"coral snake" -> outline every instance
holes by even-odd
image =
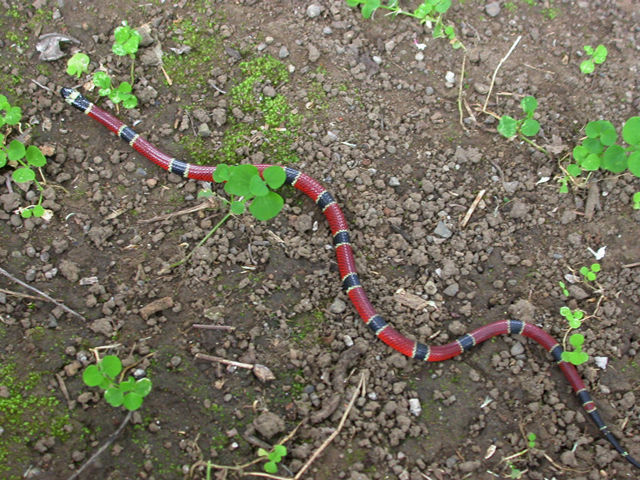
[[[583,408],[598,428],[601,433],[623,457],[639,469],[640,463],[624,449],[603,421],[577,370],[572,364],[562,360],[562,347],[554,338],[537,326],[518,320],[502,320],[480,327],[445,345],[430,346],[405,337],[376,313],[361,284],[357,273],[346,220],[334,197],[315,179],[293,168],[285,167],[286,183],[298,189],[314,201],[329,222],[343,288],[363,321],[378,338],[397,351],[409,357],[424,361],[437,362],[453,358],[491,338],[500,335],[518,334],[535,340],[549,352],[571,385]],[[216,166],[204,166],[187,163],[171,157],[158,149],[117,118],[96,106],[75,90],[63,87],[60,92],[66,102],[100,123],[124,140],[135,150],[163,169],[186,178],[210,182]],[[270,165],[256,165],[260,173]]]

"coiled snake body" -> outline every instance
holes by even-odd
[[[397,351],[409,357],[424,361],[437,362],[452,358],[495,336],[517,334],[531,338],[540,344],[550,353],[572,387],[582,406],[602,434],[623,457],[639,469],[640,463],[624,449],[603,421],[575,366],[562,360],[562,347],[554,338],[537,326],[517,320],[502,320],[480,327],[445,345],[430,346],[408,338],[396,330],[377,313],[368,298],[361,284],[357,273],[346,220],[343,213],[331,194],[315,179],[293,168],[285,167],[286,183],[301,191],[316,203],[328,221],[332,235],[343,288],[363,321],[378,338]],[[124,140],[135,150],[165,170],[187,178],[211,182],[215,167],[190,164],[173,158],[162,152],[115,117],[96,106],[75,90],[63,87],[60,93],[66,102],[93,118]],[[256,165],[260,173],[270,165]]]

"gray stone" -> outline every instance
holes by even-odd
[[[452,232],[446,225],[443,221],[439,221],[434,231],[435,234],[443,238],[449,238],[452,236]]]
[[[309,18],[315,18],[317,17],[323,12],[324,8],[322,5],[314,4],[312,4],[307,7],[306,13]]]
[[[309,44],[308,47],[308,58],[311,63],[315,62],[319,59],[320,55],[320,51],[313,44]]]
[[[492,2],[488,3],[485,7],[485,11],[490,17],[494,17],[498,15],[500,12],[500,3],[496,1],[497,2]]]
[[[283,59],[288,57],[289,56],[289,52],[286,46],[282,45],[280,49],[278,54],[280,59]]]

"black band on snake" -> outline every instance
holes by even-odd
[[[533,339],[549,352],[572,387],[581,405],[601,433],[621,455],[635,467],[640,468],[640,463],[625,450],[608,428],[601,417],[577,370],[572,364],[562,360],[562,347],[554,338],[537,326],[517,320],[502,320],[480,327],[445,345],[429,346],[406,337],[391,326],[375,310],[364,291],[355,268],[355,260],[351,246],[347,223],[343,213],[331,194],[316,180],[301,172],[285,166],[286,183],[301,191],[316,203],[328,221],[332,234],[342,286],[364,323],[385,343],[406,356],[424,361],[437,362],[452,358],[497,335],[522,335]],[[62,88],[60,93],[68,103],[102,124],[155,164],[168,171],[187,178],[211,182],[215,167],[190,164],[173,158],[159,150],[114,116],[99,108],[73,89]],[[270,165],[256,165],[260,173]]]

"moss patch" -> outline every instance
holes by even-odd
[[[0,415],[3,419],[1,425],[4,430],[0,436],[0,473],[4,478],[19,479],[24,471],[32,461],[32,444],[43,437],[52,437],[63,440],[68,436],[63,427],[69,423],[69,416],[57,398],[42,393],[44,372],[31,372],[24,378],[19,378],[16,372],[15,362],[5,362],[0,367]]]

